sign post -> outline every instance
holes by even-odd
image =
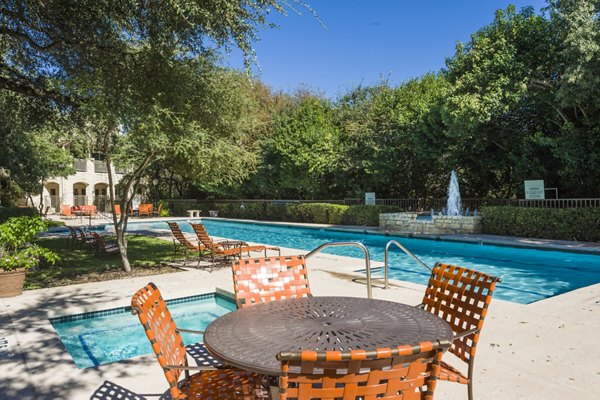
[[[375,205],[375,192],[365,192],[365,205]]]
[[[525,199],[545,199],[544,180],[524,180],[525,194]]]

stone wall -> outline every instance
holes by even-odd
[[[380,228],[385,231],[403,233],[432,234],[476,233],[481,233],[482,228],[481,223],[481,216],[460,216],[434,215],[430,220],[422,219],[417,219],[418,216],[423,214],[412,212],[405,212],[401,213],[390,213],[380,214]]]

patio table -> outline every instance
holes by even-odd
[[[216,319],[208,327],[204,336],[204,344],[211,353],[226,364],[256,373],[268,375],[280,375],[280,364],[275,357],[280,351],[327,350],[376,349],[436,340],[452,340],[453,333],[448,323],[435,315],[413,306],[381,300],[345,297],[310,297],[269,302],[237,310]]]

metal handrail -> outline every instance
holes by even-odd
[[[433,270],[423,262],[411,252],[396,240],[390,240],[386,245],[384,256],[384,273],[385,289],[389,289],[388,280],[389,258],[389,249],[392,244],[396,245],[398,247],[420,264],[426,268],[430,271]]]
[[[332,242],[328,243],[325,243],[314,249],[305,255],[306,260],[320,252],[324,249],[329,247],[333,247],[352,246],[361,248],[365,254],[365,259],[367,282],[366,281],[367,289],[367,295],[369,299],[372,299],[371,275],[370,258],[369,251],[362,243],[358,242]]]

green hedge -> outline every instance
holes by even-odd
[[[39,216],[38,210],[34,208],[24,207],[0,207],[0,223],[2,223],[13,217],[27,216],[31,217],[35,216]]]
[[[272,204],[267,202],[261,203],[243,203],[243,208],[241,202],[215,203],[201,203],[194,207],[202,210],[202,215],[207,216],[209,210],[219,210],[219,217],[242,219],[249,219],[270,221],[310,223],[341,225],[356,225],[379,226],[379,213],[399,211],[399,207],[385,206],[353,206],[324,203],[300,203]]]
[[[509,206],[491,206],[482,208],[483,222],[483,232],[487,234],[493,234],[510,236],[539,238],[563,240],[592,241],[600,241],[600,209],[586,208],[560,209],[513,207]]]

